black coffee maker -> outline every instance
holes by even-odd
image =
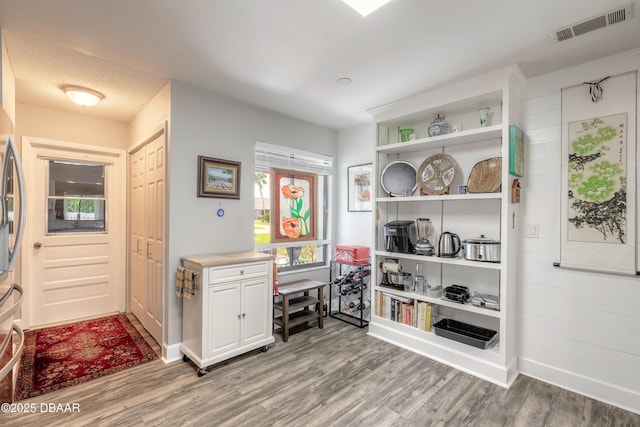
[[[385,251],[391,252],[408,253],[414,253],[414,242],[416,239],[416,230],[414,221],[397,220],[388,223],[384,225],[384,233]]]

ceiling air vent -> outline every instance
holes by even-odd
[[[632,3],[621,8],[606,12],[604,14],[555,30],[550,33],[551,38],[556,42],[561,42],[598,29],[611,25],[626,21],[632,18],[633,5]]]

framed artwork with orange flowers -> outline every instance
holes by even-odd
[[[241,163],[234,161],[224,160],[202,156],[198,156],[198,197],[207,197],[236,199],[240,199],[240,171]]]
[[[271,205],[271,242],[283,242],[313,240],[317,240],[316,201],[317,175],[312,173],[270,168],[270,180],[272,184]]]

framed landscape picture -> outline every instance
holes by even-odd
[[[219,159],[202,156],[198,156],[198,197],[226,198],[231,199],[240,199],[240,173],[241,163],[239,162]]]

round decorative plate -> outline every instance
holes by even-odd
[[[501,186],[502,157],[493,157],[479,162],[473,167],[469,176],[467,185],[469,193],[490,193],[500,191]]]
[[[458,175],[459,166],[453,157],[447,154],[441,153],[432,156],[423,161],[418,170],[416,180],[422,192],[428,195],[438,195],[446,193],[449,189],[450,185],[455,182]]]
[[[384,190],[391,196],[405,196],[405,189],[411,189],[412,194],[416,190],[417,186],[416,179],[416,169],[414,165],[405,161],[398,160],[392,162],[384,168],[381,174],[381,184]]]

